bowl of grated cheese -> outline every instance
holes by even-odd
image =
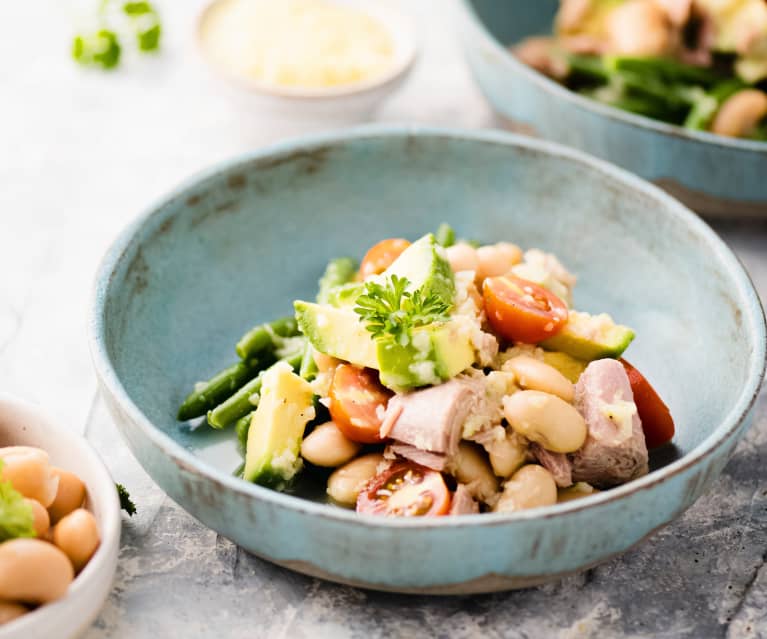
[[[400,85],[412,67],[417,51],[415,33],[411,19],[388,4],[371,0],[213,0],[200,14],[197,24],[197,42],[200,53],[214,72],[254,95],[266,106],[278,109],[282,115],[302,115],[311,114],[344,117],[351,114],[364,115],[372,110]]]

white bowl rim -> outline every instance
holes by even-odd
[[[97,271],[91,297],[88,337],[94,367],[103,386],[148,439],[184,472],[203,477],[220,488],[270,503],[295,512],[371,527],[413,528],[458,527],[481,525],[504,525],[521,520],[557,518],[582,509],[596,507],[634,493],[658,487],[669,477],[683,472],[707,458],[734,435],[756,401],[762,384],[767,366],[767,326],[763,308],[750,277],[740,261],[710,227],[694,213],[666,192],[625,170],[577,150],[556,143],[496,130],[479,130],[388,124],[374,124],[302,137],[273,144],[219,163],[192,176],[148,208],[127,227],[106,252]],[[111,363],[104,339],[104,305],[112,278],[122,257],[133,245],[136,232],[154,217],[159,219],[159,215],[169,203],[181,199],[187,190],[230,170],[258,160],[273,162],[275,158],[288,158],[314,149],[368,139],[413,137],[442,138],[517,147],[571,161],[660,202],[669,214],[678,218],[708,241],[711,249],[729,275],[746,305],[743,309],[743,327],[752,336],[754,347],[749,364],[748,381],[734,405],[708,437],[680,458],[640,478],[623,485],[573,501],[511,513],[490,513],[439,518],[381,518],[319,503],[243,481],[209,464],[156,427],[130,398]]]
[[[36,624],[45,616],[57,615],[61,609],[67,607],[93,577],[102,572],[116,570],[122,522],[119,500],[116,489],[112,491],[104,490],[104,498],[100,504],[103,519],[100,523],[101,542],[98,548],[83,570],[76,576],[64,597],[51,603],[45,604],[0,628],[0,639],[2,639],[4,629],[16,633],[35,631]],[[0,391],[0,405],[5,404],[35,416],[37,423],[42,425],[42,429],[53,433],[56,439],[66,442],[68,446],[80,449],[87,459],[92,470],[99,476],[99,482],[114,485],[114,481],[105,465],[93,447],[84,437],[61,425],[63,421],[36,404]],[[89,490],[89,496],[93,497],[95,491]]]
[[[573,103],[585,110],[593,111],[607,118],[624,122],[645,129],[673,137],[682,138],[693,142],[732,148],[748,151],[767,153],[767,142],[719,135],[705,131],[690,130],[683,127],[626,111],[604,104],[570,90],[520,61],[494,37],[477,14],[470,0],[460,0],[460,6],[473,27],[481,34],[484,44],[489,47],[507,63],[514,67],[515,71],[544,90],[559,98]]]
[[[218,5],[233,0],[210,0],[200,10],[195,21],[194,38],[198,53],[212,71],[238,87],[250,90],[268,97],[310,102],[354,97],[374,92],[394,83],[408,72],[414,64],[418,54],[419,48],[413,21],[408,15],[392,6],[375,3],[369,1],[353,4],[356,9],[376,19],[390,34],[395,30],[394,40],[401,43],[397,62],[385,72],[363,81],[330,87],[285,87],[244,77],[230,71],[215,62],[202,44],[202,29],[209,12]],[[326,0],[336,4],[346,4],[339,0]]]

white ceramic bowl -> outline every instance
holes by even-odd
[[[0,393],[0,446],[19,445],[35,446],[48,451],[52,464],[77,474],[87,486],[86,506],[96,517],[101,538],[100,546],[85,568],[75,579],[64,598],[44,606],[0,627],[0,639],[33,639],[40,638],[71,639],[83,633],[96,617],[111,589],[117,562],[121,524],[120,506],[113,481],[103,463],[85,439],[69,431],[58,422],[35,406]]]
[[[214,73],[228,80],[230,85],[247,94],[254,104],[264,111],[276,114],[283,118],[315,118],[338,121],[354,121],[364,118],[398,87],[407,76],[413,65],[417,54],[417,43],[413,21],[406,15],[387,2],[380,0],[331,0],[335,4],[352,6],[377,20],[391,35],[394,45],[394,59],[388,71],[363,82],[325,88],[307,87],[281,87],[236,75],[216,63],[203,46],[202,31],[209,16],[228,0],[214,0],[204,7],[197,20],[195,37],[199,53]]]

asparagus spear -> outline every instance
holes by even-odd
[[[243,386],[233,395],[207,413],[208,422],[214,429],[221,429],[243,417],[256,408],[258,404],[258,394],[261,389],[263,372]],[[302,347],[293,354],[284,357],[281,361],[286,361],[294,370],[298,371],[303,357],[304,347]]]
[[[605,63],[608,69],[618,72],[630,72],[643,77],[653,77],[669,83],[680,85],[686,84],[707,87],[714,85],[722,80],[722,75],[710,68],[706,68],[688,64],[670,58],[650,57],[610,56],[605,58]]]
[[[272,349],[276,347],[275,336],[284,338],[296,336],[298,333],[298,329],[296,321],[294,317],[283,317],[283,318],[267,323],[256,326],[247,332],[238,342],[236,346],[236,351],[240,358],[244,360],[256,356],[266,350]]]
[[[255,377],[263,366],[259,364],[259,360],[253,359],[246,362],[241,361],[219,372],[202,386],[188,395],[178,410],[177,420],[184,421],[203,415],[235,392],[247,382]]]
[[[357,272],[358,268],[357,262],[351,258],[347,257],[342,257],[331,260],[328,264],[322,276],[319,281],[319,291],[317,297],[317,302],[321,304],[329,303],[329,298],[332,291],[337,288],[353,280]]]

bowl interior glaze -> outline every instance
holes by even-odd
[[[638,335],[625,355],[652,381],[669,405],[677,423],[676,448],[654,458],[655,467],[691,452],[730,421],[734,425],[755,391],[757,372],[764,366],[763,321],[758,300],[740,264],[704,223],[664,193],[625,173],[555,146],[497,133],[365,129],[342,137],[330,136],[233,161],[183,186],[127,231],[107,259],[97,294],[96,332],[118,385],[158,432],[197,456],[204,472],[220,476],[231,474],[239,460],[231,433],[192,432],[174,419],[177,407],[192,385],[236,360],[233,344],[252,325],[291,313],[294,298],[313,299],[318,278],[328,260],[341,255],[359,256],[380,238],[399,236],[413,239],[449,221],[460,236],[486,242],[505,240],[554,252],[580,278],[574,295],[577,309],[610,313],[617,321],[631,325]],[[300,496],[322,500],[323,482],[310,478],[296,490]]]

